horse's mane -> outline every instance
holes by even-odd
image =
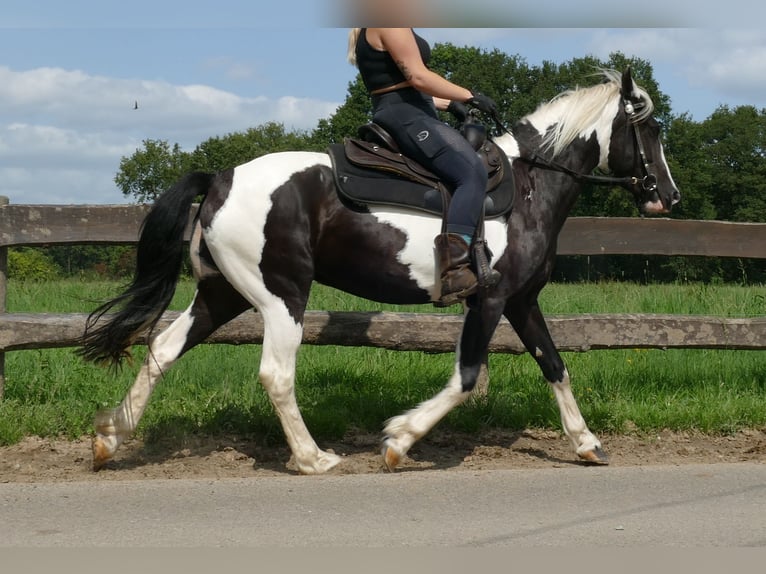
[[[611,113],[608,104],[621,93],[621,74],[615,70],[601,69],[597,72],[605,79],[602,83],[589,87],[578,88],[561,93],[548,102],[541,105],[532,115],[544,112],[555,105],[557,121],[543,137],[543,149],[552,150],[555,157],[583,132],[594,126],[602,119],[609,121],[613,118],[601,118],[606,113]],[[648,93],[634,82],[634,95],[640,97],[643,105],[637,106],[633,122],[639,122],[650,116],[654,109],[654,105]]]

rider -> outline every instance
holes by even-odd
[[[410,28],[353,28],[349,35],[349,61],[358,67],[363,81],[372,98],[373,120],[392,135],[403,154],[421,163],[455,189],[446,220],[446,233],[438,234],[434,241],[437,267],[441,283],[440,304],[450,305],[476,292],[478,288],[477,278],[471,267],[470,247],[481,218],[487,181],[486,170],[473,148],[459,132],[439,120],[436,109],[448,111],[460,119],[466,119],[466,103],[488,114],[496,113],[496,106],[491,98],[457,85],[428,69],[430,45]]]

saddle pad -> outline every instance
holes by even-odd
[[[443,201],[441,193],[437,186],[411,180],[400,175],[376,169],[360,167],[348,161],[343,144],[331,144],[327,150],[331,159],[337,191],[341,200],[347,205],[358,210],[366,210],[367,205],[384,205],[408,208],[436,215],[443,216]],[[485,218],[497,217],[508,213],[512,208],[514,196],[514,188],[512,170],[505,155],[501,153],[504,166],[504,177],[497,187],[487,193],[485,200]]]

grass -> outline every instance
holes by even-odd
[[[724,433],[766,426],[766,353],[749,351],[695,350],[625,350],[565,354],[577,398],[589,426],[596,432],[648,431],[666,429]],[[298,400],[307,423],[317,439],[337,439],[354,428],[377,433],[386,420],[438,392],[452,371],[453,356],[376,349],[302,346],[298,357],[297,384]],[[183,357],[158,386],[137,432],[148,440],[198,433],[236,433],[269,443],[282,443],[281,428],[257,379],[260,346],[201,345]],[[11,444],[28,435],[78,437],[91,431],[93,414],[98,408],[116,406],[132,383],[138,364],[114,374],[78,359],[72,349],[11,352],[7,355],[5,400],[0,403],[0,444]],[[547,314],[598,312],[670,313],[743,317],[764,315],[766,287],[719,285],[640,285],[609,283],[604,284],[548,285],[541,296],[541,306]],[[487,428],[559,428],[559,415],[551,394],[531,356],[492,355],[490,359],[491,382],[488,400],[456,408],[442,424],[449,428],[469,432]],[[10,281],[8,307],[11,312],[87,312],[120,289],[115,282],[67,280],[45,283]],[[359,310],[436,311],[430,307],[398,307],[374,304],[318,285],[308,305],[312,309]],[[171,308],[184,309],[194,290],[192,282],[182,281]],[[135,348],[136,364],[144,358],[145,348]]]

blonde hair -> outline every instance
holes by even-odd
[[[361,28],[353,28],[349,31],[348,40],[348,48],[347,59],[350,64],[354,66],[358,65],[357,64],[356,57],[356,46],[359,36],[361,32]]]

